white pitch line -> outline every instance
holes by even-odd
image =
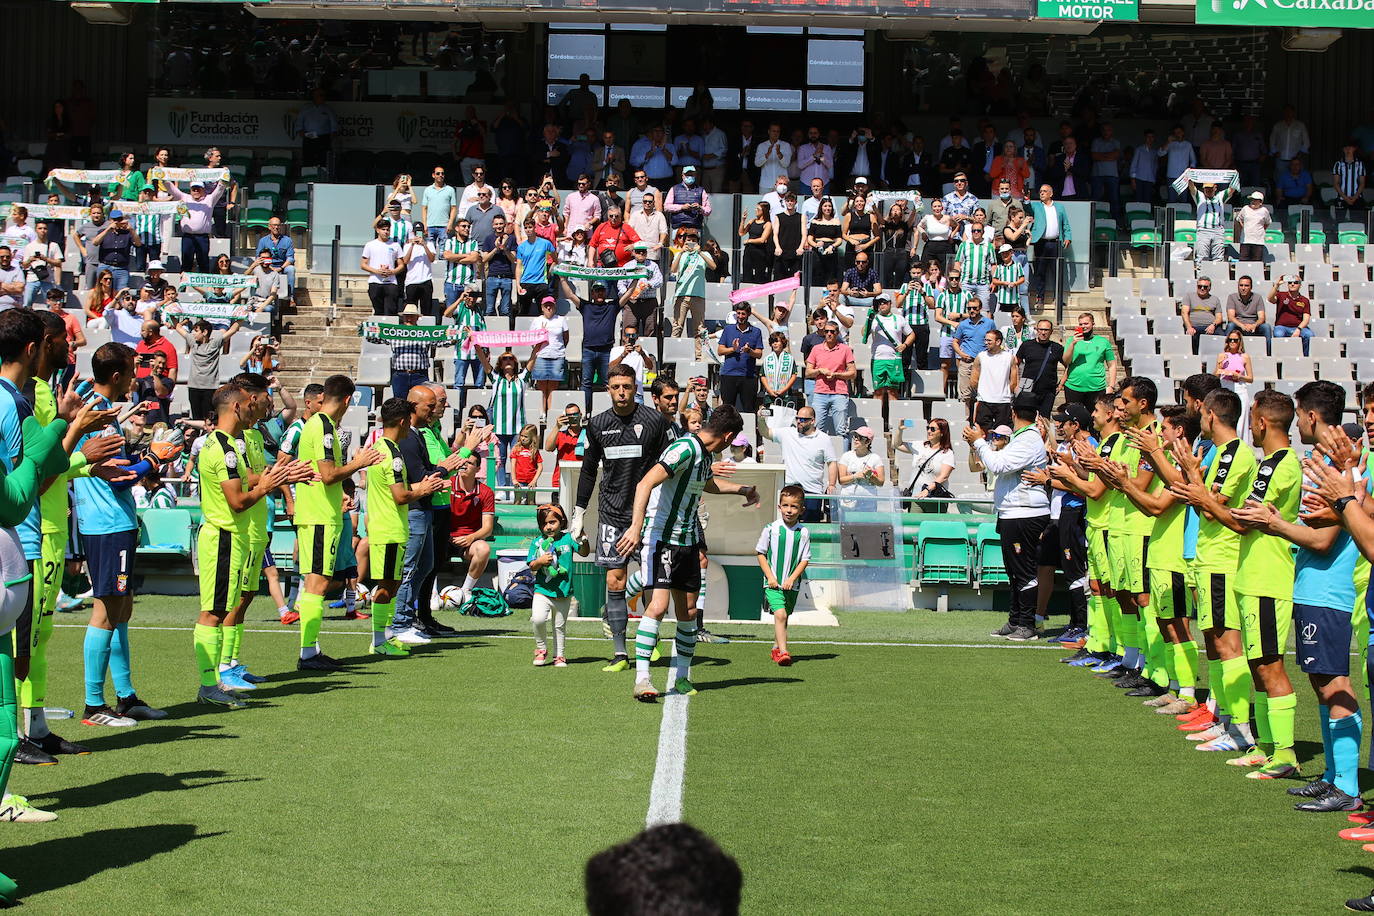
[[[671,694],[664,701],[655,769],[645,827],[681,822],[683,792],[685,773],[686,747],[689,695]]]
[[[1049,646],[1033,644],[971,644],[932,642],[919,642],[806,640],[790,639],[789,644],[819,646],[920,648],[994,649],[999,650],[1049,650],[1064,651],[1058,646]],[[286,635],[297,636],[299,632],[293,628],[267,628],[259,629],[245,628],[246,633]],[[468,638],[480,639],[529,640],[529,635],[513,634],[475,634]],[[130,630],[190,632],[192,628],[186,627],[131,625]],[[347,631],[321,631],[321,635],[332,636],[348,636],[367,635],[364,630]],[[582,637],[569,635],[567,641],[605,642],[604,637]],[[58,628],[87,629],[85,624],[54,624]],[[765,640],[750,640],[737,643],[743,646],[760,646]],[[459,637],[464,636],[460,630]]]

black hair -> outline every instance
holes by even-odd
[[[1295,392],[1294,398],[1299,409],[1315,411],[1321,418],[1322,422],[1328,425],[1340,425],[1345,407],[1345,391],[1339,384],[1328,380],[1320,380],[1306,383]],[[1370,389],[1366,387],[1365,396],[1366,401],[1370,399]]]
[[[713,410],[703,426],[703,431],[732,438],[743,430],[743,419],[735,408],[730,405],[723,405]]]
[[[325,389],[323,385],[318,383],[310,383],[304,387],[302,394],[303,398],[307,399],[323,395]]]
[[[1218,388],[1207,395],[1204,401],[1204,408],[1213,412],[1221,422],[1230,427],[1235,427],[1239,420],[1242,410],[1242,406],[1239,396],[1232,391],[1224,388]]]
[[[217,416],[238,402],[244,393],[243,389],[232,383],[227,383],[217,388],[212,397],[212,407]]]
[[[231,382],[244,390],[259,392],[265,392],[271,387],[268,379],[260,373],[248,372],[242,372],[232,377]]]
[[[1184,405],[1171,405],[1160,406],[1159,411],[1162,420],[1177,428],[1188,442],[1195,442],[1200,436],[1200,419],[1197,415],[1190,413]]]
[[[343,400],[351,397],[356,390],[355,382],[347,375],[337,374],[328,377],[324,382],[323,391],[324,397],[328,400]]]
[[[803,487],[797,484],[790,484],[783,487],[779,492],[779,504],[784,497],[791,497],[799,500],[804,503],[805,499],[805,491]]]
[[[1220,380],[1217,376],[1209,373],[1195,373],[1184,379],[1182,386],[1183,392],[1195,400],[1204,401],[1210,393],[1222,387]]]
[[[1256,393],[1252,403],[1252,411],[1263,413],[1266,419],[1288,431],[1294,418],[1295,408],[1293,399],[1285,393],[1269,389],[1262,389]]]
[[[671,375],[658,375],[650,388],[652,397],[660,397],[669,389],[681,391],[682,387]]]
[[[620,377],[628,377],[633,379],[637,378],[635,368],[620,362],[618,365],[611,367],[607,374],[607,384],[612,379]]]
[[[1093,401],[1094,406],[1105,404],[1110,407],[1114,406],[1116,395],[1111,392],[1104,391],[1099,393],[1094,396]]]
[[[0,361],[6,362],[18,359],[29,345],[40,345],[45,335],[42,322],[37,313],[29,309],[11,308],[0,314]]]
[[[60,288],[55,287],[50,289],[49,289],[45,295],[46,299],[50,301],[66,301],[67,296],[67,292]]]
[[[194,331],[200,331],[209,334],[213,332],[213,326],[206,320],[202,318],[198,320],[191,326]]]
[[[380,412],[381,421],[384,428],[396,427],[402,420],[409,419],[414,412],[414,404],[403,398],[392,397],[383,402]]]
[[[41,311],[36,313],[42,321],[45,337],[53,337],[61,334],[65,339],[66,331],[66,325],[62,318],[50,311]]]
[[[702,831],[688,824],[676,823],[647,828],[629,840],[591,856],[585,867],[585,905],[589,916],[669,916],[676,913],[697,916],[733,916],[739,912],[743,878],[737,862]]]
[[[92,356],[91,369],[94,382],[101,384],[108,384],[116,374],[122,372],[127,374],[133,371],[136,354],[133,349],[124,344],[116,342],[110,342],[98,347]]]
[[[1154,410],[1157,403],[1158,393],[1156,383],[1146,376],[1129,376],[1120,383],[1119,390],[1123,397],[1126,390],[1130,388],[1134,398],[1146,400],[1148,410]]]

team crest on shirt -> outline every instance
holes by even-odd
[[[334,435],[331,433],[327,433],[323,438],[323,448],[332,450],[334,447]]]
[[[1224,452],[1219,459],[1220,463],[1224,464],[1228,464],[1232,462],[1234,458],[1234,452]]]
[[[398,475],[402,473],[404,469],[404,460],[400,457],[393,458],[392,467],[393,473]]]
[[[636,436],[638,438],[642,437],[643,425],[642,423],[636,423],[633,428]]]
[[[1259,470],[1259,474],[1262,476],[1271,476],[1274,472],[1274,467],[1269,465],[1262,465]]]
[[[128,574],[117,574],[116,585],[116,592],[122,594],[127,591],[128,585]]]
[[[236,469],[238,461],[237,453],[233,451],[225,452],[224,459],[226,469],[231,470]]]
[[[1014,542],[1012,546],[1015,553],[1019,555],[1022,551],[1022,546],[1020,542]]]

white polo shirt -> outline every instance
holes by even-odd
[[[829,437],[816,431],[804,437],[793,427],[773,428],[769,427],[769,438],[779,444],[785,468],[785,483],[802,485],[808,494],[822,494],[828,483],[828,464],[837,460]]]

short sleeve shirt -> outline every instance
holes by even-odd
[[[1253,530],[1240,537],[1238,569],[1244,569],[1244,575],[1237,577],[1234,588],[1242,594],[1291,600],[1294,586],[1295,560],[1289,541]],[[1266,456],[1257,465],[1247,499],[1273,505],[1285,522],[1296,522],[1302,494],[1302,468],[1291,448],[1282,448]]]
[[[222,485],[229,481],[242,488],[245,468],[243,455],[234,439],[219,429],[211,431],[195,462],[200,482],[201,510],[204,522],[221,530],[242,533],[245,517],[232,511]]]
[[[409,536],[408,506],[396,503],[391,490],[393,483],[409,484],[406,463],[397,443],[385,436],[377,440],[375,446],[382,454],[382,460],[366,469],[368,536],[371,542],[392,544],[405,543]]]
[[[451,534],[458,536],[471,534],[480,529],[483,523],[483,514],[495,514],[495,501],[494,492],[485,484],[478,481],[474,490],[468,491],[462,490],[456,477],[452,482],[450,496]]]
[[[742,348],[764,349],[762,332],[751,324],[741,331],[736,324],[731,323],[721,331],[720,344],[727,347],[734,346]],[[758,373],[758,360],[751,355],[741,352],[736,352],[725,356],[722,363],[721,375],[733,377],[755,377]]]
[[[789,577],[802,563],[810,560],[810,541],[809,530],[801,524],[789,528],[780,518],[766,526],[762,531],[756,546],[756,553],[766,558],[779,584]]]
[[[342,482],[332,484],[316,483],[302,483],[295,485],[296,525],[342,525]],[[297,457],[318,471],[320,461],[328,460],[338,465],[343,463],[344,451],[340,436],[331,418],[322,411],[313,415],[305,424],[297,444]]]
[[[1254,453],[1238,437],[1217,447],[1210,467],[1203,480],[1208,489],[1217,486],[1221,488],[1220,500],[1229,508],[1239,507],[1250,493],[1256,470]],[[1197,569],[1234,574],[1239,560],[1240,536],[1219,522],[1202,516],[1199,521],[1195,560]]]
[[[1092,337],[1077,341],[1069,366],[1065,385],[1075,391],[1088,392],[1104,390],[1106,385],[1106,363],[1116,359],[1114,347],[1104,334],[1094,333]]]

